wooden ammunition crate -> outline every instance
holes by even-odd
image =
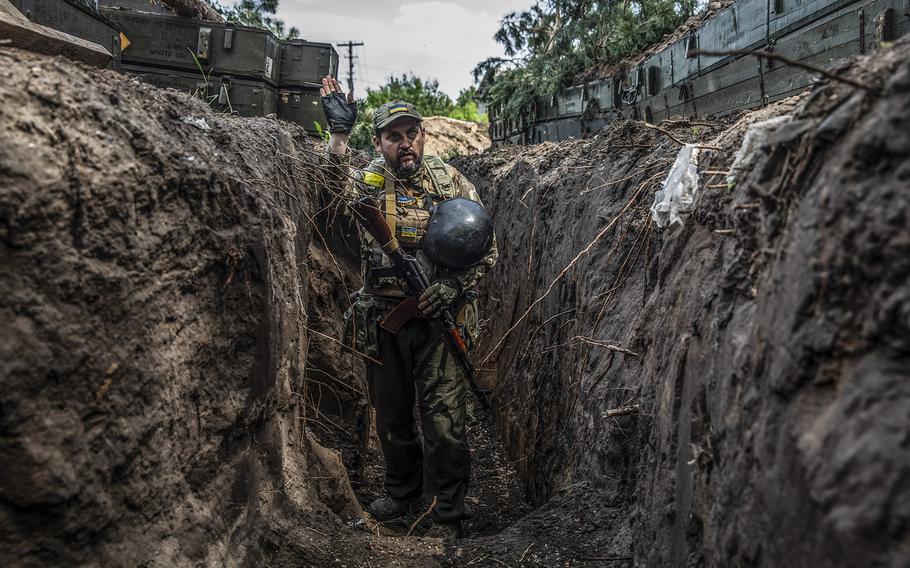
[[[316,122],[323,131],[328,131],[328,125],[321,104],[319,91],[315,88],[303,89],[295,89],[281,88],[278,92],[278,117],[284,120],[298,123],[310,132],[316,132]]]
[[[244,116],[264,116],[276,113],[276,89],[263,81],[254,81],[236,77],[211,75],[206,77],[200,73],[196,73],[124,64],[123,71],[138,77],[144,82],[160,88],[171,88],[204,99],[214,108],[222,112],[232,112]]]
[[[336,76],[338,68],[338,54],[332,45],[328,43],[311,42],[299,39],[292,40],[281,40],[280,45],[280,56],[281,62],[279,78],[279,86],[284,87],[320,87],[323,76]]]
[[[102,7],[101,12],[117,24],[131,44],[122,53],[123,63],[195,71],[200,66],[208,73],[266,82],[274,86],[278,78],[278,41],[274,34],[266,30],[230,24],[203,21],[163,14],[156,14],[126,9]]]

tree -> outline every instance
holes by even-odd
[[[215,0],[207,0],[227,21],[243,25],[267,29],[273,32],[281,39],[293,39],[299,37],[300,33],[297,27],[287,27],[284,21],[275,16],[279,5],[279,0],[238,0],[231,7],[226,7]]]
[[[486,59],[474,68],[474,81],[485,78],[482,84],[485,100],[502,109],[503,118],[517,118],[528,109],[536,96],[555,94],[581,72],[599,63],[616,61],[639,51],[673,30],[694,13],[697,0],[539,0],[528,11],[510,13],[504,17],[494,38],[503,46],[506,57]]]
[[[377,89],[367,89],[365,98],[358,102],[358,121],[350,137],[351,147],[372,152],[373,117],[376,110],[384,103],[395,100],[405,100],[414,104],[421,116],[445,116],[462,120],[477,122],[486,122],[486,115],[479,114],[474,96],[477,92],[474,87],[462,90],[454,103],[448,95],[440,91],[438,81],[433,79],[425,80],[411,73],[398,76],[390,76],[385,85]]]

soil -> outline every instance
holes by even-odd
[[[423,123],[427,133],[427,138],[424,153],[439,156],[445,160],[460,156],[478,154],[490,147],[491,143],[488,133],[488,125],[454,119],[447,117],[425,117]]]
[[[445,541],[386,531],[362,513],[362,505],[379,494],[382,464],[372,429],[360,362],[340,347],[341,314],[358,283],[355,231],[325,194],[328,168],[324,146],[290,123],[217,114],[195,98],[61,59],[0,47],[0,308],[5,325],[0,332],[0,525],[0,563],[6,566],[658,566],[900,566],[910,564],[910,484],[907,410],[910,406],[910,198],[910,61],[906,42],[836,71],[859,79],[880,95],[823,82],[811,94],[717,123],[663,122],[660,131],[634,122],[613,125],[589,139],[500,149],[454,162],[477,186],[496,224],[501,260],[482,285],[485,335],[475,357],[483,382],[497,387],[493,417],[475,410],[469,433],[474,465],[469,500],[476,510],[463,540]],[[657,230],[648,210],[679,149],[677,140],[704,145],[696,207],[681,227]],[[749,124],[784,113],[795,117],[757,150],[754,165],[731,185],[724,177]]]
[[[585,483],[595,495],[574,501],[577,508],[595,498],[607,510],[622,511],[602,524],[618,556],[632,556],[635,565],[746,566],[894,566],[910,564],[910,491],[908,431],[910,338],[910,197],[910,58],[906,42],[837,69],[880,92],[880,96],[839,83],[825,83],[798,101],[789,100],[743,116],[731,124],[665,122],[660,126],[676,139],[721,148],[702,150],[697,207],[681,226],[658,230],[648,210],[680,147],[668,135],[637,123],[619,124],[586,140],[507,148],[456,163],[479,188],[495,222],[501,262],[482,284],[483,312],[491,314],[478,363],[496,371],[499,428],[540,515],[568,488]],[[724,178],[749,122],[783,113],[794,117],[756,151],[755,164],[730,186]],[[607,412],[637,404],[637,412],[607,418]]]

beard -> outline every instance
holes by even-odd
[[[411,176],[419,170],[422,164],[422,157],[412,152],[410,153],[399,156],[395,163],[391,168],[392,172],[399,178],[406,178]],[[400,159],[407,155],[412,156],[412,161],[404,164],[400,163]]]

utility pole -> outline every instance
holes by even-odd
[[[350,41],[345,43],[339,43],[338,47],[346,47],[348,51],[348,60],[349,64],[348,79],[348,86],[349,92],[354,92],[354,86],[353,80],[354,76],[354,61],[353,48],[357,46],[363,46],[364,42],[354,42]]]

